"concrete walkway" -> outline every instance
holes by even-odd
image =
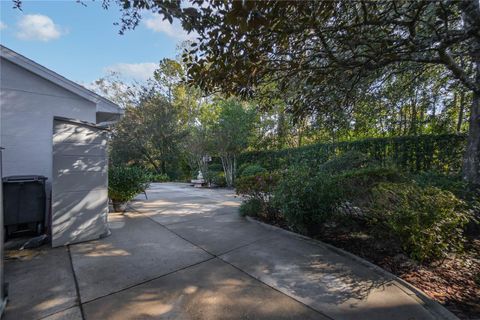
[[[447,319],[452,315],[437,304],[422,299],[400,282],[390,278],[375,268],[320,243],[245,220],[238,215],[239,201],[231,191],[192,188],[185,184],[154,184],[147,192],[148,200],[141,194],[125,215],[115,214],[110,216],[112,235],[105,239],[74,245],[64,248],[11,252],[6,264],[6,277],[10,285],[10,298],[5,319],[240,319]]]

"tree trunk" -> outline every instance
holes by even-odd
[[[475,41],[472,45],[471,55],[473,63],[476,85],[477,85],[477,90],[473,90],[473,96],[469,121],[469,128],[466,151],[464,156],[463,163],[462,173],[465,180],[477,186],[480,186],[480,89],[478,89],[480,85],[480,38],[477,34]],[[468,27],[479,22],[480,14],[480,3],[476,0],[471,0],[460,2],[460,6],[463,12],[463,17],[465,26]]]
[[[230,155],[228,154],[221,156],[221,157],[223,168],[224,170],[226,183],[228,187],[232,187],[233,185],[233,173],[234,175],[233,168],[233,161]]]
[[[467,146],[463,162],[463,176],[465,180],[475,185],[480,186],[480,94],[473,92],[473,99],[470,113],[469,130],[467,142]],[[477,62],[477,80],[480,81],[480,62]]]
[[[464,110],[465,97],[465,93],[462,91],[460,94],[460,99],[459,112],[457,122],[456,132],[459,133],[460,133],[462,124],[463,124]]]

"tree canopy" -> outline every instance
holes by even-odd
[[[188,54],[187,74],[190,81],[209,93],[219,89],[225,94],[253,97],[266,92],[262,88],[274,82],[279,92],[289,92],[287,108],[298,115],[319,115],[334,121],[339,121],[344,110],[353,113],[358,107],[358,97],[365,92],[374,92],[378,85],[389,79],[396,79],[406,71],[421,74],[426,69],[439,68],[441,76],[445,76],[452,85],[460,85],[462,89],[472,95],[469,124],[469,140],[463,167],[465,179],[480,185],[480,3],[476,0],[454,1],[394,1],[390,0],[370,1],[218,1],[194,0],[184,4],[180,1],[150,1],[104,0],[105,8],[114,3],[122,7],[123,16],[120,22],[120,33],[137,26],[144,11],[158,13],[171,22],[177,17],[187,31],[194,31],[199,35]]]
[[[104,7],[120,6],[122,14],[119,24],[121,34],[137,26],[144,12],[159,14],[169,21],[179,19],[186,30],[198,34],[198,38],[184,54],[188,82],[208,93],[221,92],[225,96],[233,95],[256,100],[259,108],[282,110],[292,113],[299,144],[315,129],[317,133],[327,132],[336,139],[344,138],[343,128],[348,128],[348,134],[356,131],[368,134],[368,128],[378,128],[391,134],[418,134],[425,130],[453,125],[459,131],[468,122],[469,138],[463,166],[465,179],[480,185],[480,3],[476,0],[452,1],[443,0],[407,1],[380,0],[376,1],[248,1],[192,0],[187,2],[162,0],[131,1],[127,0],[103,0]],[[374,114],[378,121],[372,123],[367,114]],[[444,122],[436,116],[441,109]],[[282,100],[279,105],[266,100]],[[463,108],[468,101],[471,108]],[[16,5],[21,5],[21,1],[15,0]]]

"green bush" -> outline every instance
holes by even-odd
[[[416,172],[432,170],[447,173],[459,173],[466,144],[466,135],[460,134],[443,134],[441,135],[430,135],[408,136],[362,139],[362,140],[331,143],[320,143],[294,148],[278,150],[253,151],[241,154],[238,160],[240,167],[250,164],[258,164],[270,171],[288,168],[293,165],[303,164],[312,168],[317,168],[335,155],[340,155],[353,150],[367,155],[369,159],[373,160],[381,164],[391,163],[405,171]]]
[[[263,206],[261,201],[257,199],[253,198],[251,198],[241,203],[239,210],[241,216],[250,216],[255,217],[261,214],[263,209]]]
[[[349,151],[345,153],[335,157],[319,166],[320,170],[333,174],[337,174],[348,170],[364,168],[373,162],[367,155],[358,151]]]
[[[167,174],[163,174],[151,173],[147,175],[149,183],[150,182],[167,182],[171,180]]]
[[[273,202],[290,226],[300,232],[312,235],[320,231],[323,224],[336,218],[339,208],[345,201],[361,203],[368,197],[370,191],[381,182],[396,181],[402,181],[403,177],[397,169],[389,167],[370,167],[352,170],[338,174],[331,174],[322,170],[313,175],[311,168],[294,166],[287,170],[275,189]]]
[[[109,197],[112,201],[125,202],[133,199],[138,194],[145,191],[148,186],[149,175],[142,169],[137,167],[132,167],[116,166],[114,167],[110,167],[108,173],[108,193]]]
[[[205,181],[210,185],[212,185],[212,184],[217,186],[222,187],[226,186],[226,181],[225,176],[222,165],[218,164],[211,164],[208,168],[208,170],[204,177]]]
[[[462,198],[467,196],[468,184],[462,179],[460,175],[449,175],[431,171],[423,172],[414,175],[413,179],[418,185],[422,187],[433,186],[443,190],[449,191]]]
[[[275,173],[258,173],[260,174],[240,177],[236,181],[236,193],[242,195],[247,198],[247,202],[252,199],[260,204],[260,209],[257,214],[263,214],[266,218],[271,220],[276,218],[275,211],[270,203],[273,191],[277,183],[279,176]]]
[[[373,166],[364,168],[346,171],[337,175],[333,175],[333,179],[337,188],[345,199],[353,200],[360,197],[366,197],[375,186],[383,182],[402,182],[406,180],[405,176],[397,167],[387,167]]]
[[[218,172],[223,172],[223,168],[222,164],[214,163],[213,163],[209,165],[208,168],[209,171]]]
[[[468,222],[471,216],[467,210],[465,202],[457,198],[453,193],[434,187],[421,187],[414,183],[381,183],[372,190],[372,201],[369,209],[371,221],[375,228],[377,237],[381,240],[385,237],[392,237],[398,240],[405,252],[412,258],[421,262],[444,257],[447,253],[461,251],[464,241],[463,228]]]
[[[212,176],[211,183],[219,187],[224,187],[227,185],[225,175],[226,174],[222,171],[216,171]]]
[[[314,176],[311,175],[309,168],[301,167],[293,167],[288,169],[280,181],[274,192],[273,201],[274,205],[280,212],[290,226],[299,232],[311,235],[317,232],[321,225],[330,218],[335,208],[340,202],[342,198],[342,193],[337,188],[331,175],[322,172]]]
[[[250,176],[254,176],[260,174],[262,174],[266,172],[266,169],[261,166],[257,164],[250,164],[240,169],[243,169],[239,172],[239,176],[241,177]]]

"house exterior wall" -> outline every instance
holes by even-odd
[[[1,57],[0,64],[0,146],[4,147],[3,156],[3,176],[35,174],[47,176],[51,184],[52,178],[52,147],[53,119],[55,115],[95,123],[96,119],[96,105],[92,102],[85,99],[45,79],[40,77]]]

